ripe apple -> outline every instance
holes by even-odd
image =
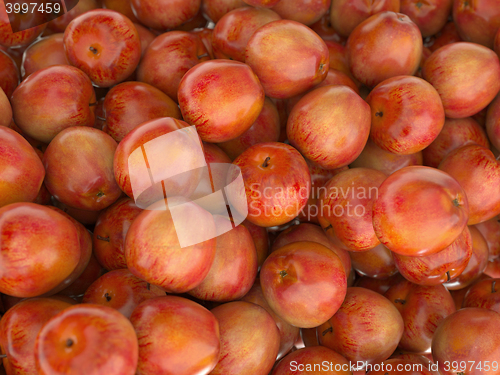
[[[258,266],[259,270],[260,268],[267,257],[269,253],[270,244],[270,240],[269,235],[266,228],[261,227],[254,224],[245,219],[242,223],[248,230],[254,242],[255,247],[257,254]]]
[[[12,96],[11,101],[15,121],[25,134],[37,140],[48,144],[60,131],[73,126],[93,126],[95,121],[95,107],[96,98],[92,84],[87,75],[77,68],[67,65],[56,65],[39,70],[28,77],[17,87]]]
[[[160,30],[165,30],[172,29],[179,26],[194,17],[195,17],[200,9],[201,4],[201,0],[129,0],[134,14],[141,23],[150,28]]]
[[[498,284],[500,284],[500,279],[485,279],[477,282],[468,289],[464,297],[463,304],[463,308],[470,307],[476,307],[488,309],[495,311],[500,313],[500,295],[498,292]]]
[[[25,51],[23,56],[22,75],[24,78],[36,71],[53,65],[69,65],[64,48],[63,37],[63,33],[56,33],[38,40],[29,46]]]
[[[67,57],[70,64],[80,69],[87,74],[94,84],[99,87],[110,87],[125,80],[134,72],[141,58],[141,42],[137,30],[131,21],[125,16],[112,10],[96,9],[87,12],[71,21],[64,32],[64,43]]]
[[[500,257],[500,241],[498,240],[500,237],[500,222],[497,217],[485,221],[474,226],[482,234],[484,238],[487,243],[489,251],[489,260],[492,260],[496,258]]]
[[[487,108],[486,120],[485,125],[489,140],[496,149],[500,148],[500,96],[498,95],[490,104]]]
[[[18,86],[20,78],[20,74],[17,66],[11,56],[4,51],[0,50],[0,86],[6,95],[9,99],[17,86]]]
[[[233,10],[239,8],[247,6],[247,4],[242,0],[203,0],[201,7],[204,15],[210,20],[216,24],[224,15]]]
[[[398,271],[397,273],[390,277],[385,279],[376,278],[365,276],[357,277],[355,281],[353,286],[360,287],[371,290],[382,295],[392,286],[405,279]]]
[[[453,21],[449,21],[435,36],[433,43],[429,47],[430,51],[433,52],[439,48],[445,45],[453,43],[462,41],[459,35],[455,24]]]
[[[84,225],[93,226],[96,222],[98,218],[101,211],[91,211],[74,208],[67,205],[59,201],[52,196],[50,198],[51,204],[60,209],[72,217],[76,220]]]
[[[102,0],[102,7],[106,9],[110,9],[118,12],[124,15],[129,18],[132,22],[136,23],[139,22],[139,21],[134,14],[134,13],[131,6],[131,1],[129,0]]]
[[[52,20],[47,24],[47,28],[44,33],[44,37],[47,30],[56,33],[63,33],[70,22],[74,19],[87,12],[87,11],[99,8],[99,0],[82,0],[76,1],[65,1],[66,7],[68,11],[60,16]]]
[[[92,253],[87,266],[78,278],[70,285],[54,296],[62,295],[70,297],[74,299],[81,298],[84,294],[90,285],[100,277],[107,271],[100,265],[95,256]]]
[[[373,205],[373,224],[375,232],[381,243],[397,254],[411,256],[418,256],[434,254],[449,246],[462,232],[467,224],[469,208],[465,191],[453,177],[442,171],[433,168],[421,166],[409,166],[396,171],[383,182],[378,190],[378,196]]]
[[[453,0],[432,0],[428,1],[414,0],[401,0],[400,12],[408,15],[413,22],[418,26],[424,38],[437,34],[445,25],[451,12]]]
[[[147,28],[138,23],[133,23],[137,30],[141,43],[141,57],[143,57],[145,52],[150,44],[155,39],[157,35],[155,34]]]
[[[15,12],[15,5],[20,6],[24,3],[18,0],[8,2],[12,9],[11,13],[7,13],[7,9],[4,1],[0,5],[0,45],[7,47],[22,47],[31,44],[43,32],[47,25],[46,14],[38,12]]]
[[[331,6],[332,0],[316,0],[312,1],[306,0],[281,0],[271,8],[284,19],[289,19],[310,26],[322,18],[329,10]]]
[[[366,251],[358,252],[353,251],[349,253],[353,269],[359,274],[373,278],[387,279],[397,273],[398,271],[395,265],[392,252],[383,245],[379,244],[372,249]]]

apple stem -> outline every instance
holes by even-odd
[[[453,200],[453,204],[457,207],[460,207],[460,203],[458,197]]]
[[[98,240],[107,241],[105,242],[110,242],[110,240],[109,236],[107,237],[102,237],[98,235],[96,236]]]
[[[376,117],[383,117],[383,112],[381,111],[377,112],[375,114]]]
[[[91,46],[90,45],[89,49],[93,54],[97,54],[98,52],[99,51],[95,48]]]
[[[333,328],[331,327],[328,328],[322,332],[322,336],[325,336],[327,333],[332,332],[333,332]]]
[[[208,57],[209,56],[208,53],[205,53],[196,57],[199,59],[204,58],[204,57]]]
[[[97,119],[102,121],[106,121],[106,119],[99,116],[96,116]]]
[[[446,272],[447,278],[447,282],[450,281],[451,278],[450,273],[449,271]]]
[[[151,285],[148,281],[147,286],[147,290],[150,290],[150,287]]]
[[[282,278],[283,278],[288,275],[286,271],[285,270],[281,270],[283,271],[279,271],[281,272],[279,273]]]
[[[106,292],[104,296],[107,302],[108,302],[112,299],[111,296],[107,293]]]
[[[7,358],[7,354],[0,354],[0,358]]]
[[[266,158],[263,164],[262,165],[263,169],[264,168],[268,167],[270,159],[270,157],[266,157]]]
[[[96,194],[97,198],[98,196],[99,198],[104,196],[105,194],[101,191],[100,191]]]
[[[395,303],[401,303],[402,305],[406,304],[406,300],[402,299],[398,299],[400,298],[394,300]]]
[[[96,102],[92,102],[94,103],[89,103],[89,107],[95,106],[99,103]]]
[[[68,338],[66,341],[66,347],[68,347],[68,348],[72,346],[74,343],[72,339]]]
[[[496,293],[495,287],[496,281],[497,280],[493,280],[491,290],[492,293]]]

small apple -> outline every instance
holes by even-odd
[[[62,33],[56,33],[38,40],[29,46],[24,52],[23,57],[22,73],[23,79],[36,71],[53,65],[69,65],[69,63],[65,52]]]
[[[133,13],[141,23],[150,28],[160,30],[165,30],[172,29],[179,26],[194,17],[199,12],[202,0],[130,0],[130,4],[132,8]]]

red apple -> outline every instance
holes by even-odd
[[[141,58],[141,42],[137,30],[131,21],[123,15],[112,10],[96,9],[87,12],[71,21],[64,32],[64,43],[67,57],[70,64],[80,69],[87,74],[94,84],[99,87],[110,87],[125,80],[134,72]]]
[[[146,50],[151,43],[156,37],[156,35],[147,28],[138,23],[134,23],[134,25],[137,30],[141,43],[141,57],[143,57]]]
[[[396,171],[385,180],[378,190],[378,196],[373,205],[373,224],[375,232],[380,242],[394,252],[402,255],[415,256],[429,255],[439,252],[451,244],[462,232],[467,224],[469,208],[465,191],[453,177],[446,173],[433,168],[420,166],[410,166]]]
[[[204,15],[210,20],[216,24],[224,15],[233,10],[239,8],[247,6],[243,0],[203,0],[201,7]]]
[[[267,229],[256,225],[252,223],[245,219],[242,223],[248,230],[253,239],[257,254],[258,266],[259,270],[269,253],[270,241]]]
[[[420,0],[401,0],[401,5],[400,12],[409,16],[412,21],[418,26],[424,38],[437,34],[445,25],[451,12],[453,0],[432,0],[424,2]]]
[[[299,22],[308,26],[310,26],[322,18],[329,10],[331,6],[332,0],[316,0],[312,1],[306,0],[281,0],[271,8],[284,19],[288,19]]]
[[[365,276],[357,277],[354,283],[354,286],[360,287],[371,290],[378,293],[383,295],[390,287],[396,284],[405,278],[398,272],[391,277],[384,279],[376,278]]]
[[[16,6],[23,10],[22,4],[24,3],[23,1],[15,0],[7,3],[8,7],[3,1],[0,5],[0,45],[7,47],[20,47],[29,45],[43,32],[47,25],[47,15],[42,12],[35,12],[31,11],[25,12],[16,11]]]
[[[345,44],[346,39],[337,32],[332,26],[330,15],[330,9],[328,9],[326,14],[313,24],[309,26],[312,30],[316,32],[324,41],[332,41],[338,43]]]
[[[398,271],[395,265],[392,252],[383,245],[381,244],[367,251],[359,252],[350,252],[352,266],[354,270],[361,275],[373,278],[387,279],[397,273]]]
[[[19,85],[20,76],[18,68],[12,57],[5,52],[0,49],[0,86],[6,95],[9,99],[17,86]]]
[[[489,260],[492,260],[496,258],[500,257],[500,240],[499,242],[500,234],[500,222],[497,217],[485,221],[474,226],[483,236],[487,243],[489,251]]]
[[[468,289],[464,297],[463,303],[463,307],[476,307],[488,309],[495,311],[500,313],[500,295],[498,292],[498,287],[497,283],[500,284],[500,279],[487,279],[477,282]]]
[[[131,6],[131,1],[129,0],[102,0],[102,7],[108,9],[114,10],[120,13],[121,13],[127,17],[133,22],[135,23],[139,22],[134,13]]]
[[[89,226],[93,226],[96,222],[98,218],[101,211],[91,211],[74,208],[67,205],[59,201],[52,196],[51,197],[51,204],[60,209],[72,217],[79,222],[85,225]]]
[[[445,45],[453,43],[462,41],[459,35],[454,22],[450,20],[435,36],[435,38],[432,43],[429,47],[430,51],[433,52],[439,48]]]
[[[23,57],[22,74],[23,78],[28,76],[34,72],[53,65],[69,65],[65,52],[62,33],[57,33],[47,37],[41,38],[27,48],[24,53]]]
[[[200,9],[201,4],[201,0],[156,0],[152,1],[148,0],[129,0],[134,14],[141,23],[150,28],[161,30],[165,30],[172,29],[179,26],[194,17],[195,17]]]
[[[88,263],[87,266],[79,277],[70,285],[54,296],[61,295],[70,297],[76,299],[82,297],[90,285],[96,280],[104,274],[106,270],[101,266],[93,254],[92,254]]]
[[[485,125],[489,140],[496,149],[500,148],[500,95],[499,94],[490,104],[487,108],[486,118]]]
[[[88,11],[99,8],[99,0],[80,0],[76,1],[72,0],[70,1],[65,1],[67,12],[56,18],[52,20],[47,24],[47,28],[45,32],[48,30],[54,33],[63,33],[70,22],[74,19],[87,12]]]

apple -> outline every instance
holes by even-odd
[[[370,132],[370,115],[369,106],[350,87],[339,85],[328,85],[314,90],[304,96],[293,108],[288,118],[287,127],[287,133],[290,144],[295,147],[308,159],[326,169],[334,169],[347,165],[356,159],[364,148]]]
[[[218,363],[210,374],[214,375],[233,374],[244,375],[267,374],[271,371],[278,353],[280,345],[280,334],[274,319],[263,307],[253,303],[242,301],[236,301],[223,304],[210,310],[219,322],[220,334],[220,344],[221,348]]]
[[[483,236],[488,245],[489,253],[489,260],[492,260],[496,258],[500,257],[500,241],[498,240],[500,237],[500,222],[497,217],[485,221],[474,226]]]
[[[484,274],[485,274],[493,278],[500,278],[500,257],[498,257],[492,260],[489,260],[486,268],[484,272]]]
[[[280,248],[270,254],[264,263],[260,271],[260,279],[264,296],[269,305],[283,320],[292,325],[302,328],[310,328],[318,326],[326,321],[338,310],[344,299],[347,287],[346,273],[339,257],[326,247],[316,242],[306,241],[300,241],[291,243]]]
[[[36,71],[53,65],[69,65],[64,48],[63,37],[63,33],[56,33],[38,40],[32,44],[25,50],[23,55],[22,76],[24,78]]]
[[[138,23],[139,21],[136,17],[132,9],[131,2],[130,0],[102,0],[102,7],[106,9],[110,9],[118,12],[121,13],[130,19],[133,23]]]
[[[351,362],[363,361],[362,367],[385,360],[394,352],[404,332],[404,321],[396,307],[385,297],[371,290],[359,287],[348,287],[345,299],[337,312],[327,321],[318,328],[318,336],[321,344],[337,352]]]
[[[498,56],[491,50],[478,44],[465,42],[457,42],[441,47],[426,60],[422,69],[422,77],[433,85],[440,95],[444,108],[446,116],[450,118],[462,118],[472,116],[487,106],[500,90],[500,64]]]
[[[498,149],[500,146],[500,95],[497,96],[490,104],[487,108],[486,118],[485,125],[488,137],[493,146]]]
[[[346,39],[337,32],[332,26],[330,15],[330,9],[328,9],[325,15],[318,20],[318,21],[308,27],[310,27],[314,31],[325,41],[332,41],[338,43],[345,44]]]
[[[412,21],[418,26],[424,38],[437,34],[445,25],[451,12],[453,0],[432,0],[424,2],[420,0],[401,0],[400,12],[409,16]]]
[[[87,12],[71,21],[64,32],[64,44],[68,60],[70,64],[80,69],[87,74],[94,84],[99,87],[110,87],[125,80],[134,72],[141,58],[141,42],[137,30],[131,21],[125,16],[112,10],[96,9]]]
[[[349,252],[353,269],[359,274],[373,278],[387,279],[398,272],[393,259],[392,252],[383,245],[380,244],[369,250],[360,252]]]
[[[46,171],[45,184],[50,193],[58,200],[72,207],[85,210],[98,211],[108,207],[118,199],[122,193],[114,178],[113,169],[113,158],[117,145],[111,137],[102,131],[94,128],[79,126],[72,126],[62,131],[52,140],[44,154],[43,161]],[[80,168],[74,168],[77,164]]]
[[[20,78],[20,74],[17,66],[11,56],[4,51],[0,50],[0,86],[9,100],[17,85],[18,86]]]
[[[329,55],[327,46],[321,38],[308,27],[298,22],[290,20],[278,20],[266,24],[253,33],[247,44],[245,56],[245,61],[253,70],[261,82],[267,96],[279,99],[285,99],[306,91],[325,79],[329,65]]]
[[[63,130],[73,126],[84,126],[93,127],[95,120],[95,112],[96,96],[90,80],[86,74],[79,69],[68,65],[55,65],[37,71],[24,80],[16,89],[12,95],[11,101],[15,123],[26,134],[34,139],[48,144]]]
[[[260,268],[267,257],[269,253],[270,244],[270,240],[269,235],[266,228],[261,227],[252,223],[245,219],[241,224],[246,227],[253,239],[255,247],[257,254],[258,266],[259,270]]]
[[[394,252],[402,255],[411,256],[431,255],[442,250],[451,244],[462,232],[467,224],[469,207],[465,191],[453,177],[442,171],[433,168],[421,166],[410,166],[401,169],[390,175],[380,186],[378,190],[378,197],[373,204],[373,227],[380,242]]]
[[[346,44],[346,54],[351,73],[355,78],[368,87],[372,87],[389,78],[402,75],[414,75],[417,71],[422,54],[423,46],[422,37],[417,25],[406,15],[389,11],[383,11],[373,15],[362,22],[351,32]]]
[[[138,23],[133,23],[137,30],[141,44],[141,57],[143,57],[145,52],[152,41],[156,38],[156,34],[155,34],[147,28]]]
[[[105,273],[106,270],[100,265],[95,256],[92,253],[87,266],[78,278],[70,285],[54,296],[62,295],[77,299],[82,297],[90,285]]]
[[[101,211],[91,211],[74,208],[67,205],[59,201],[52,196],[51,196],[50,200],[52,205],[60,209],[79,222],[87,226],[93,226],[96,222],[99,216]]]
[[[435,36],[435,38],[432,43],[429,47],[430,51],[433,52],[443,46],[449,44],[462,41],[459,35],[455,23],[452,21],[448,21],[444,26]]]
[[[284,19],[288,19],[299,22],[308,26],[310,26],[321,19],[325,15],[326,15],[331,6],[332,0],[316,0],[312,1],[306,0],[281,0],[271,8]]]
[[[498,373],[498,359],[500,355],[500,314],[494,311],[482,308],[468,307],[459,310],[445,318],[437,328],[432,339],[432,354],[434,361],[438,366],[440,373],[444,375],[455,375],[460,372],[469,375],[492,375]],[[466,339],[470,337],[474,337],[473,341]],[[473,365],[466,361],[474,361]]]
[[[382,295],[388,290],[391,286],[396,284],[405,278],[398,272],[395,274],[385,279],[377,278],[370,277],[366,276],[357,277],[353,285],[353,286],[360,287],[371,290]]]
[[[444,108],[439,95],[432,85],[420,78],[407,76],[397,76],[385,80],[379,84],[371,91],[366,100],[371,109],[371,120],[370,137],[380,148],[393,153],[407,155],[421,151],[431,144],[440,133],[445,122]]]
[[[150,28],[161,30],[165,30],[172,29],[179,26],[194,17],[195,17],[200,9],[201,4],[201,0],[129,0],[134,14],[141,23]]]
[[[104,373],[110,375],[135,375],[138,361],[138,341],[134,328],[128,319],[116,310],[109,307],[92,304],[81,304],[66,308],[46,322],[38,334],[35,345],[35,358],[36,368],[39,374],[51,374],[58,372]]]
[[[208,21],[203,12],[200,5],[200,7],[196,15],[190,19],[174,29],[174,30],[189,31],[193,31],[197,29],[204,28],[208,25]]]
[[[15,12],[16,5],[22,9],[23,2],[18,0],[10,1],[7,3],[11,6],[7,8],[4,1],[0,5],[0,45],[7,47],[22,47],[31,44],[43,32],[47,25],[46,14],[39,12]],[[10,13],[7,13],[8,9]]]
[[[210,20],[214,23],[217,23],[224,15],[233,10],[239,8],[247,6],[247,4],[242,0],[203,0],[201,6],[204,15]]]
[[[475,307],[489,309],[500,313],[500,294],[496,292],[498,292],[498,287],[497,283],[500,284],[500,279],[486,279],[475,283],[471,287],[467,289],[467,292],[464,297],[463,304],[463,308],[470,307]]]
[[[72,20],[89,11],[99,8],[99,0],[80,0],[76,1],[65,1],[67,12],[58,17],[51,20],[47,25],[46,31],[48,30],[54,33],[64,33],[64,32],[68,25]]]

